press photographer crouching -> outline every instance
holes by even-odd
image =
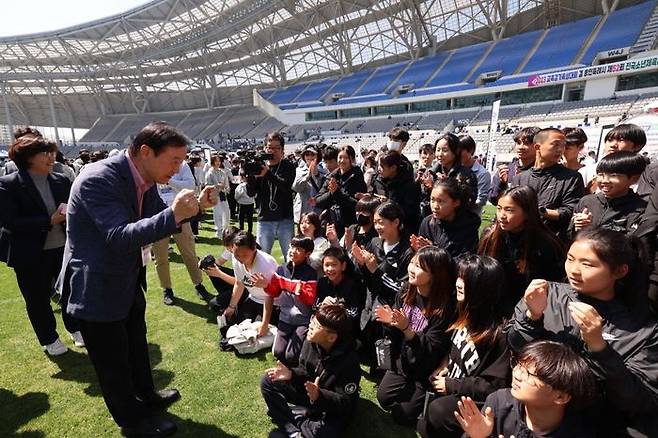
[[[279,132],[273,132],[267,135],[265,142],[264,152],[272,155],[257,157],[255,161],[245,157],[244,171],[249,175],[255,175],[255,178],[248,178],[247,183],[249,196],[256,196],[256,203],[258,211],[257,241],[264,252],[271,253],[274,241],[278,237],[282,253],[286,253],[293,235],[293,200],[294,194],[292,187],[295,178],[296,168],[295,164],[284,159],[284,150],[285,140]],[[260,164],[260,173],[254,173],[254,164],[258,162],[257,158],[262,158],[266,160]]]

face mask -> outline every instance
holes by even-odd
[[[370,222],[370,216],[367,215],[357,214],[357,224],[360,226],[365,226],[369,224]]]
[[[391,151],[399,151],[401,147],[401,143],[402,142],[389,140],[387,144],[387,149]]]

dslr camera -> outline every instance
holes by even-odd
[[[253,176],[258,175],[262,171],[262,167],[266,165],[265,161],[274,159],[273,154],[264,152],[259,150],[240,150],[236,153],[243,161],[242,167],[246,176]]]
[[[208,269],[216,264],[216,261],[213,255],[206,255],[199,263],[199,269],[204,270]]]

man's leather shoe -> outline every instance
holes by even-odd
[[[155,409],[164,409],[179,399],[180,399],[180,392],[176,389],[165,389],[153,392],[144,396],[140,396],[139,398],[148,408]]]
[[[121,430],[122,434],[127,437],[164,437],[169,436],[175,433],[177,429],[176,423],[168,419],[160,417],[148,417],[141,420],[140,422],[133,426],[127,427],[122,427]]]

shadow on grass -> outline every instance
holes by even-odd
[[[220,239],[216,237],[212,236],[213,237],[205,236],[198,236],[196,240],[197,245],[198,244],[215,245],[220,245]]]
[[[208,424],[201,423],[188,419],[183,419],[170,413],[167,416],[173,420],[177,424],[178,428],[177,437],[193,437],[197,438],[204,437],[231,438],[239,438],[239,435],[230,434],[225,432],[217,426]]]
[[[18,432],[18,429],[32,420],[42,415],[48,411],[50,406],[47,394],[39,392],[32,392],[19,396],[8,390],[0,388],[0,409],[3,413],[0,425],[0,436],[7,437],[36,438],[44,437],[45,435],[42,431],[34,430],[22,432]]]
[[[235,354],[237,358],[244,359],[255,359],[259,361],[259,362],[263,362],[268,361],[267,357],[267,353],[271,351],[271,348],[267,348],[259,351],[255,353],[247,354],[240,354],[236,352]]]
[[[69,350],[66,354],[48,358],[59,367],[59,371],[51,376],[53,378],[68,381],[73,381],[87,385],[83,390],[85,394],[93,397],[97,397],[102,395],[96,374],[92,364],[87,355],[74,350]],[[174,373],[168,370],[156,369],[152,371],[154,381],[158,387],[165,387],[174,379]],[[149,355],[152,368],[162,362],[162,354],[159,345],[155,344],[148,344]]]
[[[179,307],[186,312],[199,317],[206,320],[207,323],[216,324],[216,320],[217,314],[210,309],[206,303],[194,302],[189,301],[177,296],[175,305]]]
[[[348,427],[343,436],[350,437],[376,437],[415,438],[417,435],[413,428],[401,426],[393,422],[391,415],[385,411],[378,405],[371,401],[366,399],[360,398],[358,402],[356,411]]]

